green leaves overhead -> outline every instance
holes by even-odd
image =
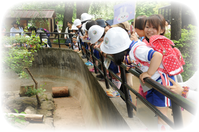
[[[189,79],[195,72],[198,68],[198,49],[197,32],[197,27],[189,24],[188,29],[181,29],[181,37],[178,41],[174,40],[172,41],[175,43],[175,47],[176,47],[180,50],[182,54],[186,64],[183,66],[184,72],[182,73],[183,81],[185,81]]]

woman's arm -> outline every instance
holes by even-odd
[[[166,86],[172,90],[170,91],[172,91],[180,95],[182,95],[182,93],[184,89],[185,88],[181,88],[183,87],[181,86],[172,79],[170,78],[168,79],[172,82],[173,86]],[[187,93],[186,96],[187,94],[187,98],[197,102],[199,102],[199,92],[195,91],[194,91],[190,89]]]
[[[13,32],[13,26],[10,30],[10,32]],[[13,33],[10,33],[10,36],[13,36]]]
[[[179,83],[181,86],[189,86],[191,90],[192,89],[193,90],[197,88],[199,83],[199,67],[198,69],[190,79],[185,82]]]
[[[64,38],[67,39],[68,37],[68,35],[66,34],[64,34]],[[68,33],[68,26],[65,30],[65,33]]]

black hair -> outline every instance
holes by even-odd
[[[101,37],[101,38],[105,36],[106,32],[105,34],[105,30],[103,34]]]
[[[74,23],[70,21],[66,22],[69,23],[72,25]]]
[[[35,31],[36,34],[37,32],[37,31],[36,27],[32,26],[31,25],[28,29],[28,30]]]
[[[135,20],[135,28],[139,29],[140,30],[144,30],[144,25],[147,17],[143,15],[144,16],[138,16]]]
[[[164,20],[167,21],[168,25],[170,25],[170,21],[168,20]]]
[[[113,54],[113,56],[115,64],[120,65],[124,60],[124,56],[131,50],[129,48],[127,49],[126,50],[116,54]]]
[[[91,26],[96,25],[97,25],[97,22],[93,20],[92,21],[88,21],[86,24],[86,26],[87,32],[89,30]]]
[[[144,29],[146,27],[146,23],[148,23],[151,27],[152,25],[154,29],[155,28],[157,30],[159,30],[159,26],[163,31],[164,32],[159,35],[164,35],[165,31],[165,21],[164,17],[160,14],[154,14],[156,15],[152,15],[146,18],[144,26]],[[148,42],[149,42],[149,38],[145,37]]]

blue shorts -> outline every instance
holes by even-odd
[[[171,106],[171,102],[170,99],[165,96],[153,88],[149,90],[148,89],[146,97],[147,101],[148,101],[155,106],[160,107],[167,107]],[[161,83],[162,85],[161,77],[159,77],[156,81]],[[172,79],[175,80],[174,77],[175,76],[168,76]],[[173,85],[169,80],[169,85],[171,86]],[[164,73],[163,76],[165,77]]]
[[[88,44],[84,42],[79,43],[86,48],[87,50],[88,48]]]
[[[109,69],[115,73],[115,74],[120,73],[120,71],[119,66],[118,66],[113,62],[111,61],[109,68]]]
[[[93,52],[95,57],[98,59],[100,59],[99,51],[95,49],[94,48],[94,52]]]

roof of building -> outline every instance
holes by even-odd
[[[53,18],[51,17],[55,16],[55,11],[53,10],[16,10],[12,11],[9,11],[5,16],[5,17],[10,18]]]

